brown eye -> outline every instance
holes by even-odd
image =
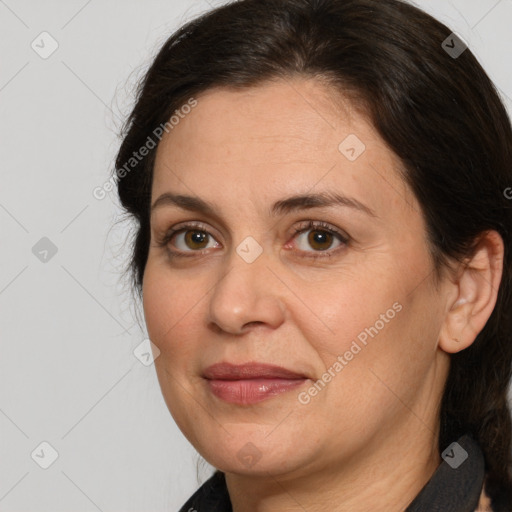
[[[195,252],[212,247],[216,245],[208,245],[209,241],[214,239],[207,231],[195,229],[190,229],[186,227],[185,228],[175,231],[170,238],[168,242],[174,241],[172,245],[178,249],[178,251],[187,252]]]
[[[348,243],[349,237],[339,232],[327,224],[313,221],[309,221],[306,225],[295,230],[296,236],[299,240],[298,247],[302,252],[309,253],[306,257],[328,257],[342,248]],[[326,253],[332,247],[333,243],[336,239],[340,242],[336,248]],[[301,242],[301,235],[308,233],[307,237],[303,237]],[[314,254],[319,253],[325,252],[325,254]],[[313,251],[309,250],[311,247]]]
[[[329,249],[332,244],[334,238],[332,234],[326,231],[318,230],[311,230],[307,238],[308,243],[312,247],[318,250],[325,250]]]
[[[186,246],[192,249],[205,249],[205,242],[209,236],[209,235],[202,231],[192,230],[187,230],[183,233],[185,233],[184,242]]]
[[[161,247],[167,247],[169,254],[173,256],[192,256],[210,247],[215,247],[220,245],[209,245],[210,239],[214,241],[212,235],[200,224],[188,224],[179,226],[168,231],[163,238],[156,243]]]

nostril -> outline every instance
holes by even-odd
[[[244,325],[244,328],[248,326],[255,325],[259,325],[264,323],[261,321],[252,321],[254,322],[249,322]]]

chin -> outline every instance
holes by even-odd
[[[196,449],[207,462],[221,471],[231,473],[256,476],[281,475],[301,470],[315,454],[307,454],[307,448],[303,444],[298,452],[297,443],[294,436],[276,437],[271,440],[272,433],[266,440],[264,436],[235,435],[231,437],[223,431],[223,438],[206,437],[210,442],[204,446],[197,445]]]

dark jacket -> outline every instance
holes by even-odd
[[[443,461],[423,488],[407,508],[405,512],[493,512],[489,499],[485,493],[484,488],[485,467],[483,453],[474,439],[468,434],[458,439],[456,443],[452,443],[442,454]],[[216,471],[211,478],[204,483],[183,506],[179,512],[232,512],[232,507],[225,481],[224,473]]]

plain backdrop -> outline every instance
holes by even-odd
[[[70,0],[66,1],[0,0],[0,238],[0,512],[176,511],[210,474],[213,468],[204,462],[196,475],[198,456],[174,423],[162,398],[153,365],[146,366],[139,358],[147,332],[137,324],[132,297],[119,275],[129,253],[128,224],[118,222],[120,211],[114,193],[98,201],[91,192],[107,180],[119,142],[117,132],[132,103],[134,86],[163,42],[179,25],[222,2],[195,0]],[[511,113],[512,81],[512,0],[437,0],[415,2],[461,35],[491,76]]]

